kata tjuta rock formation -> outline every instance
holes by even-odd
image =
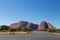
[[[37,30],[38,26],[38,24],[35,24],[28,22],[26,27],[29,29],[36,30]]]
[[[44,21],[43,21],[39,24],[38,29],[39,30],[43,30],[52,29],[56,30],[56,28],[52,25],[51,24]]]
[[[27,27],[28,29],[37,30],[41,30],[52,29],[56,29],[54,26],[49,23],[48,23],[44,21],[43,21],[39,24],[40,25],[29,22],[25,21],[19,21],[19,22],[11,24],[10,27],[10,28],[17,29],[21,28],[22,27]]]
[[[38,28],[38,24],[34,24],[26,21],[19,21],[19,22],[11,24],[10,27],[10,28],[14,29],[18,29],[22,27],[27,27],[29,29],[36,30]]]
[[[49,23],[48,24],[48,28],[51,29],[55,29],[56,31],[56,27],[55,27]]]
[[[15,29],[21,28],[22,26],[26,26],[28,22],[24,21],[19,21],[19,22],[11,24],[10,27],[10,28]]]
[[[38,30],[44,30],[48,29],[48,26],[46,22],[44,21],[42,21],[39,25]]]

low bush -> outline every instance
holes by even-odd
[[[28,32],[33,30],[26,28],[28,27],[23,27],[22,26],[21,31]]]
[[[47,29],[48,32],[56,32],[56,30],[54,29]]]

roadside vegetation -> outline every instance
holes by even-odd
[[[48,32],[59,33],[60,33],[60,29],[47,29]]]
[[[0,26],[0,31],[3,32],[8,31],[9,30],[9,26],[3,25]]]
[[[32,32],[32,29],[29,29],[25,26],[24,26],[21,28],[16,29],[12,28],[8,27],[10,26],[5,25],[1,25],[0,28],[0,34],[28,34]]]
[[[10,27],[5,25],[1,25],[0,28],[0,32],[28,32],[32,31],[32,29],[28,29],[28,28],[24,26],[21,28],[16,29],[12,28],[10,28]]]
[[[32,31],[32,29],[28,29],[27,27],[23,27],[22,26],[21,31],[26,32]]]
[[[46,29],[48,30],[45,29],[43,30],[37,30],[39,31],[43,31],[55,33],[60,33],[60,29]]]
[[[60,29],[56,29],[58,30],[55,32],[60,33]]]
[[[29,29],[25,26],[22,27],[17,29],[13,29],[6,25],[1,25],[0,28],[0,32],[11,32],[9,33],[13,32],[14,35],[14,32],[27,32],[28,35],[29,33],[30,32],[35,31],[31,29]],[[45,30],[38,30],[40,31],[44,31],[56,33],[60,33],[60,29],[55,29],[57,30],[53,29],[49,29]]]
[[[54,29],[47,29],[48,32],[56,32],[56,30]]]

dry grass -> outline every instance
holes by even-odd
[[[0,32],[0,35],[7,35],[14,34],[12,35],[17,34],[17,35],[20,34],[30,34],[32,32]]]

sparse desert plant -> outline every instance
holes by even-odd
[[[60,33],[60,29],[57,29],[56,33]]]
[[[25,26],[21,28],[21,31],[28,32],[33,30],[27,28],[27,26],[26,28]]]
[[[56,32],[56,30],[54,29],[47,29],[48,32]]]
[[[41,30],[37,30],[40,31],[48,31],[45,29],[39,29]]]
[[[16,31],[16,29],[10,29],[11,32]]]
[[[57,31],[60,31],[60,29],[57,29]]]

